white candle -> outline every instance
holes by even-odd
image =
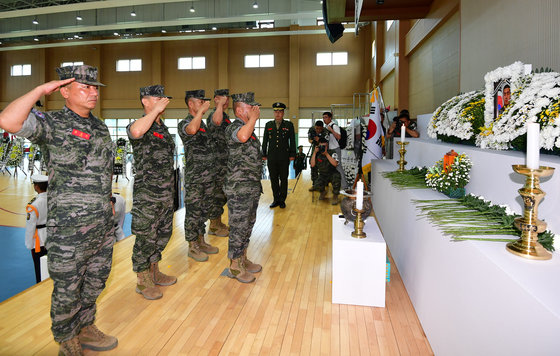
[[[362,210],[363,208],[363,196],[364,186],[362,181],[361,180],[357,182],[357,188],[356,205],[356,209],[358,210]]]
[[[540,127],[538,123],[534,122],[527,122],[527,147],[526,164],[527,168],[532,169],[538,169],[540,164],[539,163],[539,148],[540,150],[539,139],[540,133],[539,131]]]
[[[406,130],[406,128],[404,124],[401,127],[401,142],[405,142]]]

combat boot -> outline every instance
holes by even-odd
[[[83,351],[78,336],[64,342],[60,343],[60,346],[58,356],[84,356]]]
[[[203,262],[208,260],[208,255],[204,252],[203,252],[198,239],[193,241],[189,241],[189,245],[188,256],[199,262]]]
[[[254,281],[255,277],[251,273],[247,271],[243,262],[243,256],[238,257],[240,258],[230,260],[229,275],[230,278],[234,278],[243,283],[250,283]]]
[[[247,271],[251,273],[257,273],[261,271],[262,270],[262,266],[259,264],[254,263],[247,259],[247,250],[246,248],[243,252],[242,259],[243,257],[243,263]]]
[[[114,349],[118,345],[118,341],[116,337],[108,335],[100,331],[96,326],[92,324],[83,328],[78,336],[81,347],[96,351],[105,351]]]
[[[147,270],[137,273],[137,281],[136,292],[143,295],[145,299],[151,300],[155,300],[161,298],[163,294],[159,289],[154,283],[151,276],[150,270]]]
[[[218,248],[207,243],[206,242],[203,235],[199,235],[198,238],[198,240],[200,248],[201,251],[207,254],[215,254],[219,252],[219,250]]]
[[[158,266],[158,262],[155,262],[150,264],[150,275],[155,285],[167,286],[175,284],[177,281],[177,277],[173,276],[166,275],[160,271]]]
[[[218,219],[210,219],[210,224],[208,232],[209,235],[213,235],[221,237],[226,237],[229,235],[229,231],[227,226],[221,222],[221,218],[216,218]]]
[[[338,194],[334,194],[332,200],[331,204],[334,205],[340,204],[339,203]]]
[[[326,196],[327,192],[326,190],[322,190],[320,194],[318,200],[324,200]]]

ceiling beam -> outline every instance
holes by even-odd
[[[0,33],[0,39],[28,37],[59,34],[73,34],[82,32],[105,31],[121,30],[126,29],[133,28],[137,30],[144,28],[181,26],[186,25],[219,24],[227,23],[250,22],[260,20],[276,20],[274,21],[308,18],[315,19],[320,16],[321,11],[304,12],[285,14],[267,14],[238,16],[234,17],[212,18],[203,17],[175,20],[157,21],[147,22],[135,21],[105,25],[87,26],[71,26],[60,28],[44,30],[29,30],[5,33]]]
[[[48,6],[28,9],[0,12],[0,19],[5,18],[14,18],[27,16],[46,15],[57,13],[71,12],[109,8],[113,8],[130,6],[151,5],[155,4],[153,0],[109,0],[105,1],[98,1],[77,3],[65,5]],[[187,2],[184,0],[165,0],[161,1],[155,3],[157,4],[170,3]],[[201,1],[199,0],[191,0],[194,1]]]

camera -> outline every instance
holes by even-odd
[[[324,153],[326,151],[326,147],[323,145],[319,145],[319,153]]]

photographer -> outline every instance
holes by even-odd
[[[401,131],[400,129],[404,124],[406,132],[406,137],[411,137],[418,138],[419,134],[416,128],[416,123],[411,121],[410,119],[408,110],[402,110],[397,118],[396,117],[391,125],[388,130],[388,136],[393,137],[401,137]]]
[[[308,140],[312,145],[313,150],[318,144],[320,138],[326,138],[326,133],[324,129],[324,125],[322,121],[318,119],[313,127],[309,128],[308,135]],[[316,167],[311,167],[311,174],[312,186],[308,191],[313,191],[318,176],[318,172]]]
[[[337,160],[341,158],[341,149],[339,145],[338,141],[341,137],[341,129],[332,119],[332,112],[323,112],[323,120],[326,126],[325,129],[328,131],[329,135],[328,139],[329,147],[336,152],[337,156]],[[345,174],[341,164],[337,166],[338,173],[339,171],[341,178],[341,185],[343,189],[347,189],[347,184]]]
[[[322,192],[321,193],[318,200],[324,200],[327,192],[326,188],[330,182],[331,183],[333,192],[332,205],[338,204],[338,196],[341,185],[341,176],[337,169],[339,165],[338,158],[339,157],[335,150],[329,149],[329,144],[326,138],[320,138],[317,146],[315,146],[311,159],[311,167],[316,167],[318,171],[318,177],[314,186],[313,185],[314,190]]]

